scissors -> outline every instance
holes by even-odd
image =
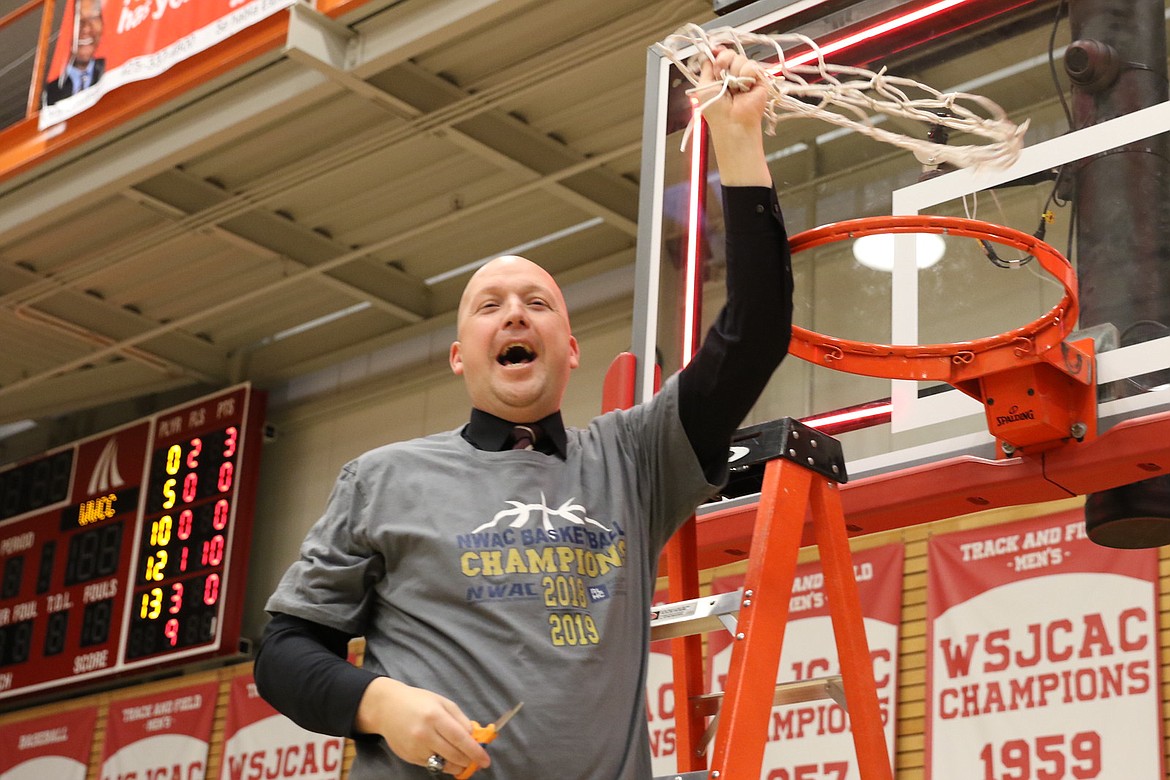
[[[493,741],[504,726],[523,707],[523,701],[499,717],[495,722],[482,726],[478,722],[472,721],[472,737],[481,744],[485,745]],[[472,763],[456,776],[456,780],[467,780],[478,768],[477,763]]]

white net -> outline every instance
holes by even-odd
[[[1008,167],[1018,158],[1027,126],[1010,121],[1001,107],[986,97],[960,92],[943,93],[917,81],[861,68],[827,63],[816,41],[799,34],[767,35],[743,32],[728,27],[706,30],[692,24],[665,38],[657,47],[688,79],[699,104],[682,140],[685,148],[695,121],[705,107],[731,89],[751,88],[741,80],[724,73],[720,82],[704,86],[700,84],[700,66],[704,58],[714,61],[717,48],[730,48],[759,60],[769,74],[765,126],[771,134],[780,120],[795,117],[811,117],[850,129],[886,143],[911,151],[923,166]],[[918,138],[878,126],[874,120],[882,115],[919,121],[924,128],[946,128],[948,138],[951,132],[986,139],[984,144],[951,145],[928,138]],[[785,46],[805,49],[798,60],[786,62]],[[776,63],[762,61],[760,54],[748,55],[747,47],[763,47],[763,56],[775,55]]]

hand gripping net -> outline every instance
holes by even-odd
[[[1013,124],[999,105],[985,97],[961,92],[942,93],[915,80],[854,67],[827,63],[816,41],[800,34],[768,35],[743,32],[726,27],[706,31],[690,23],[655,46],[695,85],[687,92],[701,99],[681,142],[684,149],[697,116],[729,89],[750,90],[751,80],[721,74],[723,82],[701,87],[700,68],[703,58],[714,61],[716,48],[731,48],[748,57],[745,47],[762,46],[775,53],[777,64],[760,62],[769,75],[766,86],[768,94],[764,120],[767,132],[772,135],[779,120],[801,116],[815,118],[862,133],[877,140],[911,151],[924,166],[951,165],[957,167],[1008,167],[1018,158],[1027,124]],[[876,126],[872,119],[877,115],[901,117],[987,139],[985,144],[951,146],[926,139],[919,139]],[[811,62],[807,64],[787,63],[783,45],[808,47]],[[905,90],[915,90],[926,96],[911,98]],[[698,51],[683,61],[683,53],[693,48]]]

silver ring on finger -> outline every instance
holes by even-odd
[[[446,759],[436,753],[429,756],[426,762],[426,769],[433,775],[438,775],[443,772],[446,763]]]

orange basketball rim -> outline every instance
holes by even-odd
[[[1096,396],[1095,363],[1091,339],[1065,342],[1075,326],[1079,311],[1075,270],[1062,254],[1039,238],[1014,229],[973,219],[920,215],[863,218],[833,223],[800,233],[790,240],[792,253],[873,234],[932,233],[986,240],[1013,247],[1031,256],[1064,287],[1064,294],[1057,304],[1033,322],[997,335],[964,342],[922,345],[891,345],[861,342],[816,333],[795,325],[789,352],[816,365],[850,373],[895,379],[946,382],[983,403],[989,430],[1000,442],[1003,454],[1030,454],[1075,441],[1090,439],[1096,435]]]

